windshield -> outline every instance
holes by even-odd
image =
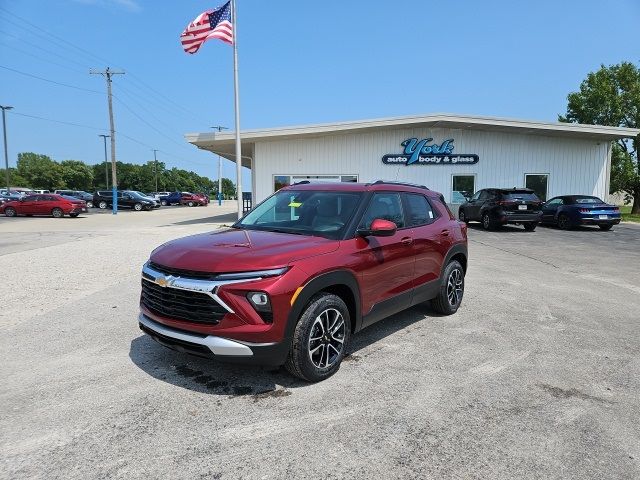
[[[361,192],[299,191],[286,190],[278,192],[266,200],[233,226],[253,230],[262,230],[305,235],[320,236],[332,239],[338,239],[342,234],[353,214],[360,200]]]
[[[578,204],[600,204],[604,203],[600,198],[596,197],[576,197],[574,201]]]
[[[133,196],[138,198],[142,197],[146,198],[147,196],[141,193],[142,192],[134,191],[129,191],[128,193]]]

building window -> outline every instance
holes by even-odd
[[[356,175],[342,175],[341,178],[341,182],[352,182],[354,183],[358,181],[358,176]]]
[[[278,191],[280,189],[289,185],[290,185],[290,178],[289,176],[279,175],[275,175],[274,178],[274,192]]]
[[[541,200],[546,201],[547,197],[548,187],[548,174],[525,174],[525,187],[533,190],[536,194]]]
[[[475,181],[476,177],[475,174],[466,174],[462,175],[454,174],[452,177],[452,189],[451,204],[461,204],[467,201],[468,198],[472,196],[475,191]]]

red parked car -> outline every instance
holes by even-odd
[[[202,194],[196,194],[188,192],[182,192],[181,200],[180,202],[182,205],[186,205],[190,207],[197,206],[207,206],[208,202],[207,198]]]
[[[177,350],[201,356],[268,365],[284,365],[293,374],[308,381],[319,381],[335,373],[346,353],[351,335],[381,319],[422,302],[429,302],[435,311],[447,315],[455,313],[462,302],[467,264],[467,226],[455,219],[440,194],[421,186],[391,182],[378,181],[374,183],[309,184],[305,182],[283,188],[260,204],[227,230],[200,234],[171,241],[156,248],[143,268],[139,323],[141,329],[161,344]]]
[[[77,217],[80,213],[87,212],[87,205],[85,201],[72,197],[55,194],[35,194],[25,196],[18,200],[10,201],[1,206],[2,212],[8,217],[14,217],[20,215],[25,215],[29,216],[36,215],[52,216],[56,218],[61,218],[65,215],[72,217]]]

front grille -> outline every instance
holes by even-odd
[[[199,323],[212,324],[217,324],[224,316],[228,312],[221,305],[208,295],[203,293],[188,291],[167,287],[162,287],[154,283],[143,279],[142,284],[141,303],[152,312],[169,318],[182,320]]]
[[[190,278],[194,279],[211,280],[215,280],[216,274],[212,273],[197,271],[177,269],[175,268],[163,266],[153,262],[149,262],[148,265],[151,269],[167,275]]]

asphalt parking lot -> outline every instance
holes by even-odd
[[[552,478],[609,479],[640,478],[640,225],[621,224],[608,233],[588,228],[569,232],[540,227],[532,234],[514,226],[494,233],[470,227],[470,257],[463,305],[455,316],[439,317],[424,305],[386,319],[355,336],[349,356],[335,376],[320,384],[304,384],[282,372],[214,363],[176,353],[157,345],[137,329],[139,270],[153,248],[168,239],[212,229],[232,219],[231,204],[223,207],[165,208],[152,212],[124,212],[116,217],[94,213],[77,219],[29,218],[0,218],[0,269],[4,278],[0,295],[0,350],[2,354],[0,405],[0,478],[466,478],[517,479]]]

